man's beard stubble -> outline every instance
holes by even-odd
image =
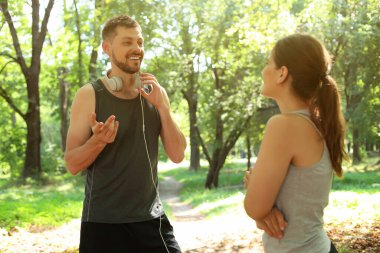
[[[125,62],[118,61],[115,56],[113,52],[112,55],[112,56],[114,60],[114,64],[120,69],[124,72],[128,74],[133,74],[139,72],[141,64],[142,63],[136,67],[130,66]]]

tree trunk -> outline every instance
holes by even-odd
[[[189,85],[186,91],[183,90],[182,93],[186,100],[188,104],[189,119],[190,125],[190,162],[189,171],[198,171],[200,164],[200,140],[197,131],[197,110],[198,100],[196,84],[196,75],[191,61],[189,64],[191,66],[192,72],[187,78]]]
[[[249,137],[250,137],[247,133],[246,135],[246,139],[247,155],[247,169],[250,169],[252,167],[251,163],[252,151],[251,142]]]
[[[353,162],[356,163],[361,162],[362,158],[360,152],[360,147],[359,134],[359,130],[357,128],[353,127]]]
[[[78,76],[79,86],[83,85],[83,70],[82,72],[83,66],[82,45],[81,32],[81,23],[79,11],[77,7],[77,5],[76,0],[73,1],[74,4],[76,17],[75,21],[76,21],[77,32],[78,42],[78,46],[77,50],[78,54]]]
[[[212,162],[210,165],[205,184],[205,188],[209,189],[216,188],[219,186],[219,177],[220,171],[223,167],[224,164],[227,157],[228,152],[224,152],[226,151],[222,149],[218,149],[214,151]]]
[[[65,80],[66,75],[68,70],[64,67],[60,67],[59,69],[58,67],[58,77],[60,89],[59,104],[60,104],[59,108],[61,123],[60,131],[61,137],[61,148],[62,152],[65,152],[66,143],[66,139],[68,128],[68,109],[69,85]]]
[[[102,14],[99,10],[100,9],[104,6],[105,2],[102,0],[95,0],[95,5],[93,25],[94,33],[94,39],[92,43],[92,49],[89,66],[89,70],[90,80],[94,82],[97,78],[97,68],[98,50],[101,40],[100,35],[100,31],[101,23],[100,25]]]
[[[211,163],[207,174],[207,175],[205,183],[205,188],[210,189],[212,188],[214,178],[215,178],[216,171],[216,167],[213,162],[211,166]]]
[[[219,173],[221,168],[220,164],[216,158],[215,157],[219,155],[219,152],[217,150],[213,155],[213,159],[212,163],[209,168],[205,184],[205,188],[210,189],[214,188],[213,187],[217,188],[218,187],[218,183]],[[223,166],[223,163],[222,164]]]
[[[214,188],[213,187],[217,188],[218,186],[218,182],[219,174],[221,167],[218,167],[218,163],[216,162],[210,166],[207,176],[205,186],[205,188],[210,189]]]
[[[91,81],[95,81],[97,79],[97,75],[96,70],[97,64],[98,52],[96,48],[94,47],[92,50],[90,61],[89,67],[89,71],[90,79]]]
[[[190,157],[190,165],[189,170],[198,171],[198,170],[200,166],[200,156],[199,141],[198,136],[196,131],[197,119],[196,113],[197,111],[197,100],[196,98],[189,101],[188,100],[189,106],[189,110],[190,130],[190,146],[191,150]]]
[[[214,150],[208,173],[206,180],[205,187],[209,189],[213,187],[217,188],[218,186],[218,182],[219,172],[224,163],[221,158],[222,149],[223,145],[223,122],[221,116],[222,112],[222,108],[218,108],[216,112],[215,119],[216,119],[215,134],[215,143]]]
[[[22,174],[22,178],[24,179],[31,176],[39,176],[41,173],[41,154],[40,152],[41,134],[40,103],[39,98],[39,88],[38,84],[39,68],[34,70],[34,74],[33,72],[28,79],[27,77],[28,96],[29,100],[28,111],[25,116],[25,120],[27,127],[27,143],[25,161],[24,168]]]

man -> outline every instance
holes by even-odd
[[[102,32],[103,41],[102,48],[109,57],[112,68],[106,75],[95,83],[85,85],[79,89],[73,101],[70,124],[68,132],[65,159],[68,170],[74,175],[83,170],[87,170],[87,178],[82,216],[80,243],[80,252],[181,252],[174,237],[172,227],[164,213],[157,189],[158,136],[160,136],[166,153],[172,161],[178,163],[183,160],[186,140],[171,116],[169,100],[165,90],[152,74],[140,73],[140,68],[144,55],[144,43],[141,28],[136,21],[124,14],[107,21]],[[142,85],[150,85],[150,93],[134,84],[139,82],[140,78]]]

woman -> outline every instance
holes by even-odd
[[[266,66],[262,72],[264,83],[261,91],[264,96],[275,100],[279,107],[281,114],[274,116],[268,121],[255,166],[246,174],[245,181],[247,188],[244,204],[247,214],[256,221],[257,226],[265,231],[263,238],[264,252],[311,252],[320,253],[337,252],[323,228],[323,211],[328,203],[330,189],[334,171],[338,176],[342,175],[342,160],[347,157],[344,148],[344,120],[340,107],[340,98],[335,81],[329,74],[331,63],[331,58],[322,44],[311,36],[302,34],[294,34],[279,40],[276,44],[271,53]]]

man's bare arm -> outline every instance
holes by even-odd
[[[67,167],[71,174],[75,175],[79,172],[85,169],[94,162],[97,157],[107,144],[114,141],[118,127],[118,123],[113,115],[108,118],[105,123],[96,121],[96,116],[94,112],[95,108],[95,96],[93,88],[89,85],[87,85],[78,90],[73,102],[69,129],[68,131],[66,144],[65,159]]]

